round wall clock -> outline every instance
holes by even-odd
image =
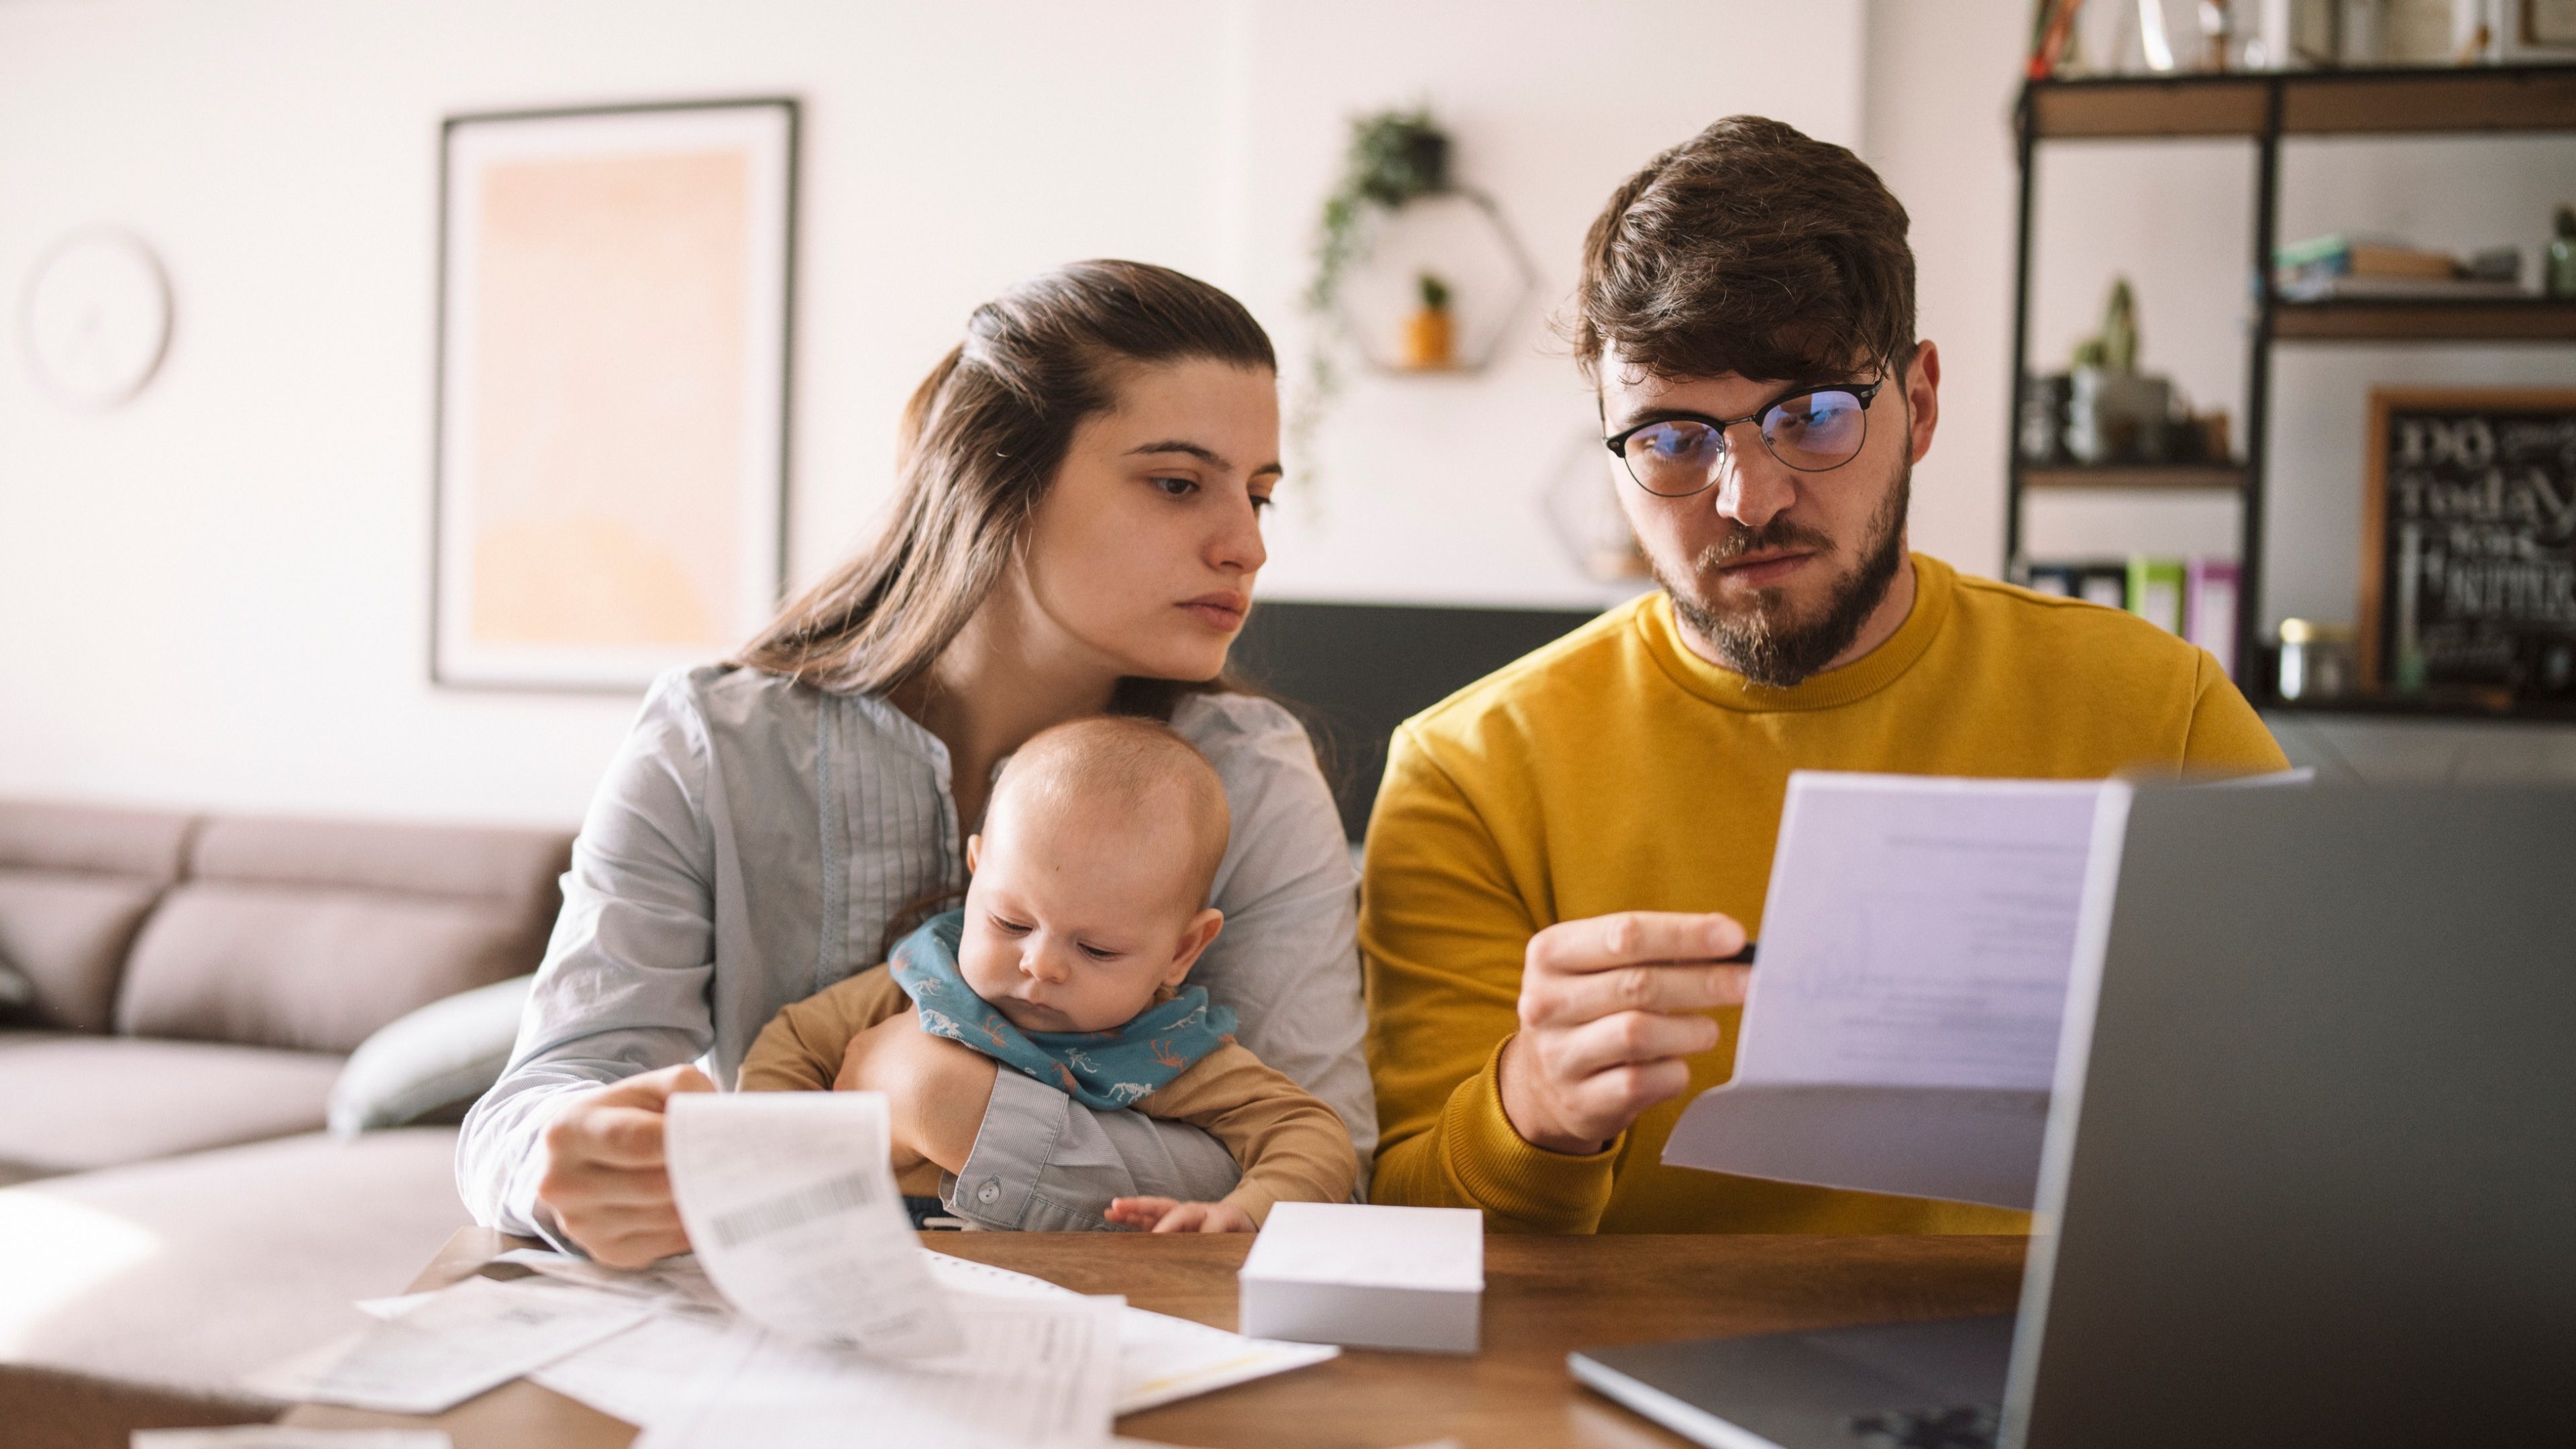
[[[105,229],[77,233],[61,241],[38,263],[28,283],[22,315],[22,335],[32,369],[42,383],[66,402],[90,408],[109,408],[132,397],[151,379],[161,360],[169,337],[171,302],[166,278],[154,254],[141,240],[125,232]]]

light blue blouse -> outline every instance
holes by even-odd
[[[729,1088],[751,1041],[779,1009],[880,961],[886,925],[908,905],[966,882],[947,751],[936,737],[879,697],[829,694],[764,672],[705,666],[658,679],[588,812],[563,881],[564,903],[505,1074],[466,1119],[458,1150],[458,1190],[481,1223],[564,1243],[535,1206],[544,1126],[572,1095],[642,1071],[695,1060]],[[1240,1043],[1336,1109],[1366,1164],[1376,1137],[1373,1097],[1361,1051],[1363,1012],[1355,939],[1356,881],[1333,802],[1304,731],[1282,707],[1254,696],[1185,695],[1170,723],[1216,766],[1232,814],[1232,834],[1210,895],[1227,922],[1190,977],[1237,1014]],[[1238,1171],[1222,1146],[1199,1130],[1126,1111],[1094,1112],[1048,1086],[1002,1072],[965,1171],[943,1182],[951,1211],[984,1227],[1038,1230],[1097,1228],[1111,1198],[1141,1194],[1212,1201],[1231,1189]]]

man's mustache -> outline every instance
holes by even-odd
[[[1830,554],[1835,548],[1833,540],[1821,531],[1781,519],[1776,518],[1757,528],[1740,528],[1729,536],[1704,548],[1696,558],[1699,569],[1719,568],[1750,554],[1789,549],[1807,549]]]

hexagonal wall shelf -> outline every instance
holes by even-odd
[[[1477,372],[1491,364],[1510,331],[1537,294],[1539,273],[1496,202],[1478,191],[1454,189],[1421,196],[1397,208],[1374,212],[1332,310],[1335,330],[1374,371],[1400,375]],[[1447,297],[1448,361],[1425,366],[1419,339],[1406,335],[1424,308],[1425,277],[1434,278]]]

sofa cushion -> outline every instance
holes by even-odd
[[[138,927],[162,889],[178,876],[194,818],[179,814],[0,800],[0,957],[28,979],[31,999],[9,1014],[13,1024],[98,1032],[110,1026],[121,966]]]
[[[414,1128],[372,1133],[343,1142],[316,1134],[0,1189],[0,1356],[0,1360],[199,1392],[236,1393],[240,1376],[365,1325],[352,1300],[400,1292],[468,1216],[454,1189],[454,1129]]]
[[[535,969],[559,904],[557,880],[570,859],[567,832],[384,824],[218,819],[206,822],[191,846],[187,879],[165,895],[128,956],[115,1026],[128,1033],[243,1042],[305,1050],[350,1052],[380,1027],[433,1001]]]
[[[348,1053],[386,1024],[437,999],[535,969],[540,952],[517,913],[474,901],[304,887],[191,882],[166,894],[128,960],[115,1026],[124,1033]]]
[[[344,1062],[341,1057],[242,1046],[40,1032],[0,1033],[0,1174],[18,1178],[75,1172],[315,1130],[324,1124],[328,1094]]]
[[[27,979],[30,1000],[10,1017],[13,1024],[89,1032],[106,1032],[112,1023],[121,969],[139,927],[164,889],[160,883],[138,878],[53,871],[0,868],[0,956]]]
[[[495,1084],[511,1058],[534,977],[520,976],[431,1003],[378,1030],[355,1051],[333,1085],[328,1104],[329,1128],[338,1137],[425,1121],[461,1121],[463,1112]]]
[[[134,877],[166,884],[177,877],[196,817],[183,814],[17,800],[0,800],[0,868],[29,868]]]

